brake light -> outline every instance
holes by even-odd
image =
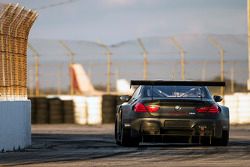
[[[137,112],[147,112],[147,110],[145,106],[143,106],[145,105],[141,103],[137,103],[134,107],[134,111]]]
[[[137,112],[148,112],[146,111],[151,112],[157,112],[160,108],[160,106],[158,105],[151,104],[147,106],[145,106],[145,105],[141,103],[137,103],[134,107],[134,111]]]
[[[217,105],[211,105],[213,106],[204,107],[196,108],[196,111],[199,113],[219,113],[219,109]]]
[[[153,105],[149,105],[145,107],[147,108],[149,112],[157,112],[160,108],[160,106],[159,105],[155,105],[151,104]]]

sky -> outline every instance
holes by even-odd
[[[68,3],[52,6],[62,2],[69,2],[69,0],[0,0],[3,3],[18,3],[32,9],[37,9],[39,16],[37,20],[32,28],[30,36],[32,38],[53,39],[97,41],[100,40],[108,44],[112,44],[140,37],[167,36],[186,34],[247,34],[247,23],[246,12],[247,0],[159,0],[72,0]],[[48,8],[43,7],[51,6]]]

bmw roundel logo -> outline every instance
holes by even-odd
[[[177,105],[176,107],[175,105],[175,110],[178,111],[179,111],[183,108],[181,106]]]

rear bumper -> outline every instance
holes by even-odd
[[[145,118],[141,118],[135,120],[130,123],[125,123],[123,128],[127,128],[131,130],[131,137],[153,136],[172,136],[176,137],[180,136],[193,137],[198,137],[202,136],[207,137],[211,137],[220,138],[222,135],[222,131],[225,130],[229,130],[229,125],[228,121],[221,120],[203,119],[177,119]]]

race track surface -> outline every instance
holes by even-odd
[[[231,126],[230,139],[229,146],[225,147],[205,146],[190,144],[144,144],[135,148],[128,148],[117,146],[114,142],[113,129],[113,125],[90,126],[70,125],[36,125],[31,128],[33,133],[32,137],[33,143],[31,147],[25,150],[18,152],[12,152],[0,153],[0,166],[76,166],[108,166],[130,166],[134,167],[137,166],[141,167],[152,166],[200,166],[204,167],[209,166],[217,167],[244,166],[250,166],[250,125],[238,126]]]

